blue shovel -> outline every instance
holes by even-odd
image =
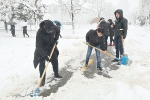
[[[129,59],[127,54],[125,54],[124,45],[123,36],[121,36],[122,40],[122,45],[124,53],[121,57],[120,60],[121,64],[125,65],[129,65],[130,66],[131,65],[133,61]]]

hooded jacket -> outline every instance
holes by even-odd
[[[119,36],[123,36],[124,40],[125,39],[127,35],[128,25],[128,20],[127,19],[123,17],[123,11],[120,9],[116,10],[114,13],[116,17],[116,13],[117,13],[121,16],[118,18],[116,18],[114,30],[115,34],[115,37]]]
[[[36,68],[41,59],[46,56],[49,56],[51,50],[54,44],[54,40],[58,40],[59,38],[60,31],[55,25],[50,22],[48,21],[50,20],[45,20],[40,23],[40,27],[38,31],[37,30],[36,39],[36,48],[34,54],[34,59],[33,64],[34,62],[34,67]],[[46,32],[44,26],[43,28],[43,25],[47,25],[45,27],[51,27],[53,28],[53,32],[52,33],[48,33]]]

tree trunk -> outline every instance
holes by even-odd
[[[74,33],[74,13],[72,13],[72,23],[73,35]]]
[[[35,30],[37,30],[36,27],[37,29],[36,25],[37,27],[37,17],[35,12],[34,12],[35,24]],[[35,7],[37,8],[38,7],[37,4],[38,0],[35,0]]]
[[[36,14],[34,12],[34,16],[35,26],[35,31],[36,29],[37,22],[36,18]]]
[[[72,0],[71,1],[71,13],[72,25],[73,35],[74,33],[74,16],[73,5]]]
[[[6,20],[4,22],[6,33],[8,33],[8,28]]]

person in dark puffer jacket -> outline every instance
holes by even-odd
[[[113,59],[112,62],[118,62],[117,65],[120,65],[121,64],[118,58],[121,58],[119,57],[123,56],[124,52],[123,45],[123,43],[127,35],[128,25],[128,20],[127,19],[123,17],[123,10],[119,9],[114,12],[116,19],[114,27],[113,25],[110,27],[114,28],[115,43],[116,53],[116,59]]]
[[[110,26],[115,24],[113,23],[112,19],[108,19],[109,26],[110,34],[110,44],[107,46],[114,46],[114,38],[113,40],[114,34],[114,29]],[[113,45],[112,43],[113,41]]]

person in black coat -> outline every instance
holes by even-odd
[[[99,21],[99,23],[98,27],[101,27],[105,29],[105,32],[104,33],[106,45],[107,45],[107,42],[109,34],[109,24],[105,21],[103,17],[101,17]],[[107,47],[106,46],[106,48],[107,48]]]
[[[27,26],[23,26],[22,29],[23,27],[23,35],[25,38],[25,33],[29,38],[29,35],[27,33]]]
[[[116,54],[116,59],[112,60],[112,62],[118,62],[117,64],[120,65],[120,61],[119,63],[117,57],[118,59],[120,57],[124,54],[123,45],[124,39],[125,39],[127,35],[128,25],[128,20],[127,19],[123,17],[123,10],[119,9],[114,12],[116,19],[114,27],[112,24],[112,26],[114,29],[115,42]]]
[[[115,24],[113,23],[112,19],[108,19],[109,26],[110,34],[110,44],[107,46],[114,46],[114,38],[113,40],[114,34],[114,29],[110,26]],[[112,43],[113,41],[113,45]]]
[[[15,25],[11,25],[11,29],[10,30],[13,37],[16,37],[15,32]]]
[[[36,48],[34,54],[34,61],[33,61],[35,69],[39,63],[39,67],[40,77],[41,77],[45,68],[45,61],[50,61],[53,67],[54,74],[55,78],[61,78],[63,77],[59,75],[58,70],[58,58],[59,52],[57,47],[55,48],[51,59],[49,60],[48,56],[49,56],[54,45],[55,44],[57,44],[57,40],[59,39],[60,30],[54,25],[52,21],[48,20],[45,20],[40,23],[40,27],[38,31],[37,30],[36,39]],[[44,86],[45,82],[46,73],[45,75],[42,82],[41,86]]]
[[[104,28],[98,28],[95,30],[89,30],[87,34],[86,35],[86,43],[91,45],[95,47],[100,49],[100,47],[103,51],[103,53],[106,53],[107,47],[105,40],[105,39],[104,35],[103,35],[105,31]],[[102,71],[101,64],[100,51],[95,49],[97,60],[97,69],[101,71]],[[89,46],[88,47],[86,58],[86,61],[85,66],[87,66],[89,61],[89,60],[93,47]]]

